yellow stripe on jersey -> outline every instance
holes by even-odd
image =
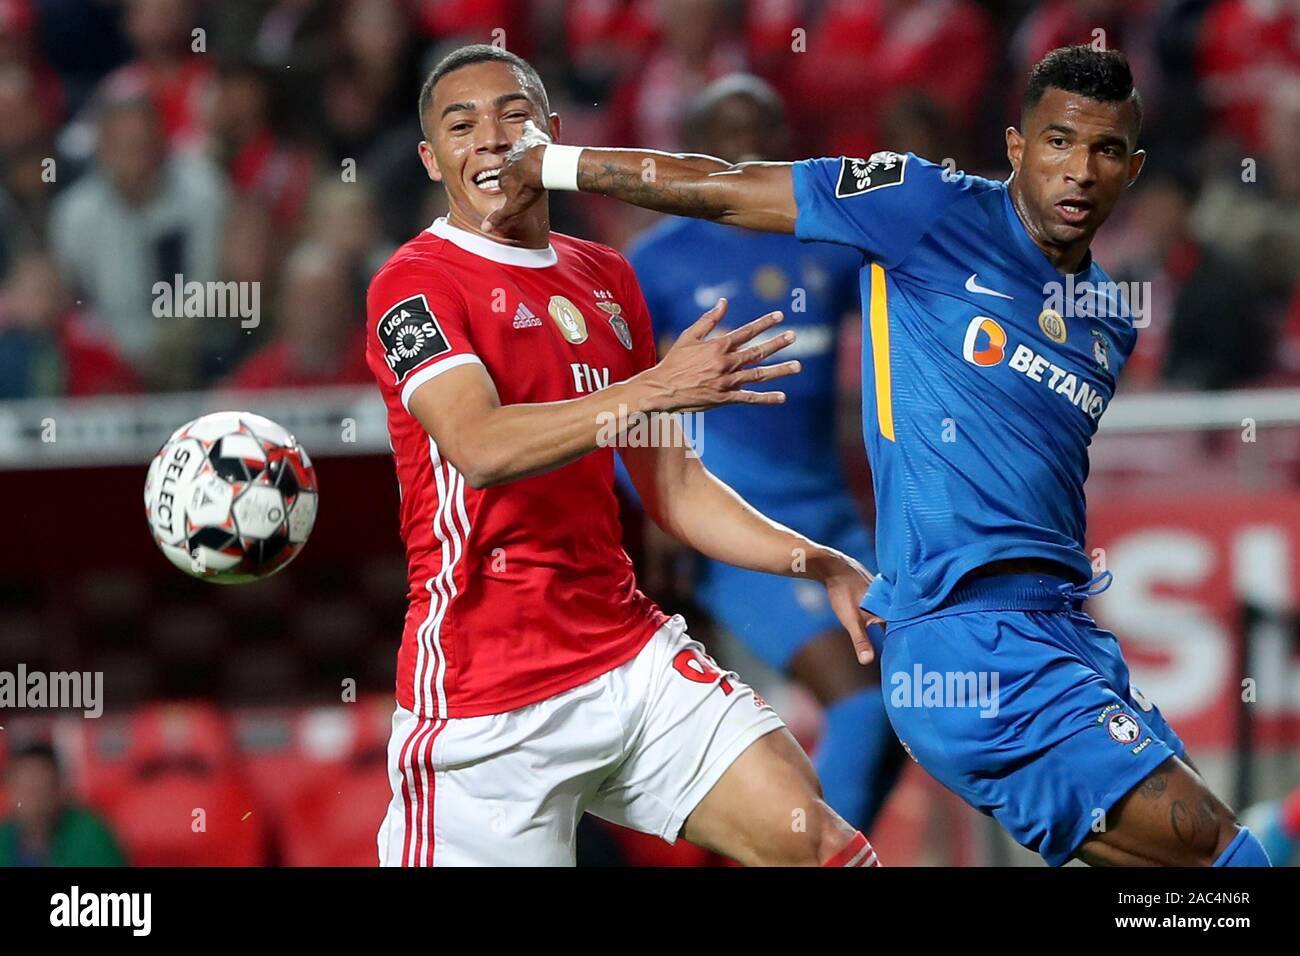
[[[891,441],[895,441],[892,401],[889,330],[885,269],[877,263],[871,263],[871,289],[869,322],[875,375],[875,388],[878,424],[882,436]]]

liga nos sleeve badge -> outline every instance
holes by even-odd
[[[382,316],[376,327],[376,333],[382,348],[385,361],[395,377],[395,384],[399,384],[416,368],[430,359],[450,351],[452,347],[433,314],[423,294],[417,294],[395,305]]]

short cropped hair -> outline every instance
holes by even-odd
[[[418,103],[420,125],[427,138],[427,132],[424,128],[424,119],[431,102],[434,88],[443,77],[457,69],[483,62],[503,62],[519,70],[524,76],[527,85],[534,87],[540,99],[539,104],[547,115],[551,112],[546,90],[539,74],[533,66],[517,54],[490,44],[473,44],[458,48],[445,56],[436,64],[422,86]]]
[[[1134,139],[1140,129],[1142,118],[1141,98],[1134,86],[1131,68],[1125,55],[1117,50],[1097,50],[1087,45],[1074,45],[1051,50],[1031,70],[1022,105],[1022,112],[1027,113],[1039,103],[1048,88],[1055,88],[1101,102],[1116,103],[1131,100],[1134,106],[1135,118]]]

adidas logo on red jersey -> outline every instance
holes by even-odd
[[[527,307],[525,303],[521,302],[516,311],[513,320],[513,329],[519,329],[533,327],[541,327],[542,321]]]

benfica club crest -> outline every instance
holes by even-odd
[[[597,301],[597,306],[610,315],[609,322],[620,343],[630,351],[633,347],[633,341],[628,322],[621,316],[621,305],[611,301]]]

